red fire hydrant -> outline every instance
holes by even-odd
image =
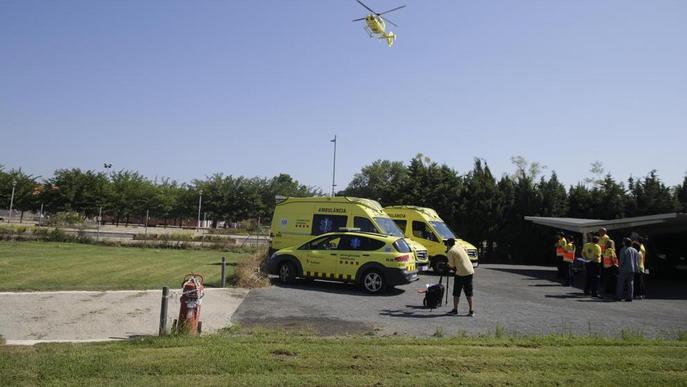
[[[191,335],[197,335],[201,333],[202,327],[202,321],[200,321],[200,313],[202,297],[204,296],[204,287],[203,276],[192,273],[185,276],[182,285],[182,294],[180,298],[180,310],[179,317],[174,326],[175,331],[181,333],[188,333]]]

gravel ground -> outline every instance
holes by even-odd
[[[147,291],[64,291],[48,292],[0,293],[0,310],[4,311],[0,316],[0,334],[6,339],[8,344],[34,344],[38,342],[67,341],[96,341],[122,339],[145,335],[158,335],[161,301],[161,290],[149,290]],[[224,327],[231,325],[231,316],[248,293],[247,289],[206,289],[206,294],[202,301],[201,318],[203,322],[203,332],[212,332]],[[170,290],[171,296],[168,305],[168,329],[179,312],[179,289]]]
[[[554,281],[555,269],[547,267],[503,265],[481,265],[475,275],[475,300],[476,318],[466,317],[467,305],[463,296],[459,310],[459,316],[449,316],[445,314],[452,306],[443,306],[432,311],[422,308],[422,296],[415,291],[428,283],[437,282],[439,277],[429,274],[422,275],[419,281],[393,289],[385,295],[371,297],[352,285],[316,281],[299,283],[289,286],[276,285],[270,288],[252,290],[232,318],[244,328],[257,326],[282,329],[307,330],[324,335],[371,333],[386,335],[399,334],[426,336],[440,332],[445,335],[494,333],[498,326],[509,334],[537,335],[542,334],[596,334],[610,336],[620,335],[621,331],[653,337],[675,337],[677,333],[687,331],[687,286],[686,282],[648,283],[648,291],[651,298],[630,303],[595,299],[584,296],[579,288],[564,287]],[[584,278],[577,278],[580,284]]]
[[[555,273],[553,268],[530,266],[482,265],[475,275],[475,298],[477,317],[466,317],[467,307],[464,297],[461,301],[459,316],[446,316],[450,306],[443,306],[432,311],[422,308],[422,296],[415,291],[437,281],[439,277],[429,274],[422,275],[419,281],[393,289],[381,296],[369,296],[353,285],[315,281],[248,291],[244,289],[207,289],[202,311],[203,332],[211,332],[236,322],[243,328],[261,327],[310,331],[324,335],[364,334],[371,333],[384,335],[403,334],[427,336],[440,332],[446,335],[494,333],[498,326],[509,334],[528,334],[566,333],[618,336],[622,330],[651,337],[673,337],[679,332],[687,332],[687,286],[685,282],[649,281],[648,286],[649,298],[631,303],[592,299],[584,296],[578,288],[563,287],[553,280]],[[0,334],[11,344],[29,344],[54,341],[90,341],[109,340],[157,334],[161,295],[159,291],[78,291],[15,293],[0,293]],[[178,289],[169,302],[168,326],[179,311]]]

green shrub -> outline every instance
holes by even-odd
[[[15,235],[31,233],[36,228],[22,225],[0,225],[0,235]]]
[[[15,233],[15,228],[10,226],[4,225],[0,225],[0,235],[4,236],[9,235],[14,235]]]
[[[82,225],[84,219],[79,213],[75,212],[59,212],[49,218],[48,224],[52,226],[71,226]]]
[[[66,232],[58,228],[53,228],[47,235],[44,240],[55,242],[68,242],[87,243],[91,243],[92,239],[83,235],[73,235]]]
[[[188,233],[174,233],[170,234],[164,234],[160,235],[160,239],[162,240],[169,241],[189,241],[193,240],[193,235]]]
[[[33,234],[39,238],[39,239],[43,237],[47,237],[49,233],[49,229],[47,228],[39,227],[35,227],[33,230]]]

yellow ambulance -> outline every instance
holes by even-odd
[[[453,237],[465,250],[472,261],[474,266],[477,266],[478,254],[477,248],[473,245],[455,236],[453,232],[439,216],[436,211],[430,208],[404,205],[402,206],[393,206],[385,207],[384,210],[394,221],[403,232],[406,237],[421,244],[426,247],[429,253],[429,263],[433,270],[438,272],[443,265],[448,261],[445,253],[446,248],[442,241]]]
[[[274,251],[303,244],[314,236],[346,230],[376,233],[400,237],[404,237],[403,233],[396,224],[383,210],[381,205],[376,201],[370,199],[350,197],[284,197],[278,196],[272,221],[270,235],[271,239],[269,255]],[[419,271],[428,270],[429,266],[427,249],[421,244],[407,238],[407,242],[413,250]]]

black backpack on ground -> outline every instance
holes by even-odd
[[[428,308],[432,309],[436,308],[440,306],[445,292],[446,292],[448,300],[448,295],[447,291],[442,283],[443,281],[443,274],[440,278],[439,283],[431,285],[427,288],[423,302],[423,305]],[[448,284],[448,277],[447,279],[447,286]]]

